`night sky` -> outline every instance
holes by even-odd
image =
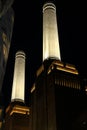
[[[12,85],[14,67],[15,53],[19,50],[23,50],[26,54],[26,82],[25,86],[27,95],[25,95],[26,103],[29,104],[29,98],[30,98],[28,93],[34,82],[36,77],[36,70],[41,66],[42,62],[42,14],[42,9],[43,3],[47,0],[37,0],[25,1],[15,0],[13,5],[14,13],[15,13],[14,26],[11,45],[9,55],[6,71],[3,87],[4,88],[5,102],[9,103],[10,97],[9,99]],[[60,46],[61,58],[63,62],[67,63],[74,64],[82,75],[87,78],[87,60],[86,62],[87,56],[87,29],[87,11],[86,2],[82,1],[80,3],[80,1],[76,3],[76,0],[55,0],[54,3],[56,4],[57,16],[58,24],[59,38]]]

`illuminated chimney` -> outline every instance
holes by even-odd
[[[15,101],[15,100],[24,102],[24,98],[25,86],[25,53],[23,51],[19,51],[16,53],[15,60],[14,75],[13,79],[12,94],[11,100],[14,101]]]
[[[58,34],[58,29],[56,15],[56,8],[54,4],[50,2],[49,3],[45,3],[43,6],[43,61],[48,58],[52,58],[56,59],[61,60],[60,53],[59,41]]]

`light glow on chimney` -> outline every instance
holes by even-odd
[[[22,100],[24,103],[24,99],[25,87],[25,53],[23,51],[19,51],[16,53],[15,60],[14,75],[13,79],[12,94],[11,100],[13,101],[14,100]]]
[[[60,53],[59,40],[58,33],[58,29],[56,15],[56,8],[54,4],[52,3],[46,3],[45,5],[44,3],[43,10],[43,61],[48,58],[55,58],[61,60]]]

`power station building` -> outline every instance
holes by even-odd
[[[4,126],[4,130],[28,130],[29,128],[29,116],[30,112],[28,107],[26,106],[25,105],[24,99],[25,95],[25,61],[26,57],[24,52],[22,51],[18,51],[17,53],[16,51],[15,59],[14,74],[13,79],[12,94],[11,98],[11,102],[7,108],[6,110],[6,114]]]
[[[73,65],[67,63],[63,63],[61,60],[60,50],[59,43],[57,23],[56,16],[56,8],[54,4],[50,2],[43,4],[43,62],[40,68],[37,70],[36,75],[37,77],[35,82],[31,90],[31,100],[32,98],[31,105],[30,119],[31,121],[31,130],[82,130],[86,130],[87,128],[87,106],[86,102],[87,100],[87,96],[84,89],[82,84],[82,80],[78,72],[77,68]]]
[[[15,60],[14,74],[13,81],[12,91],[11,102],[7,108],[6,111],[5,121],[4,126],[4,130],[86,130],[87,128],[87,103],[86,105],[87,97],[86,90],[81,77],[77,69],[74,65],[68,63],[64,63],[61,59],[59,40],[58,29],[56,13],[56,8],[55,4],[51,2],[48,2],[43,5],[43,59],[42,64],[36,73],[36,79],[31,89],[31,105],[29,109],[25,104],[24,100],[25,82],[25,54],[23,51],[19,51],[16,53]]]

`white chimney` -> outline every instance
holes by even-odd
[[[56,13],[56,8],[54,4],[50,2],[46,3],[43,5],[43,61],[48,58],[52,58],[61,60],[60,53],[59,41],[58,30],[57,22]]]
[[[12,101],[16,100],[20,100],[24,102],[24,97],[25,93],[24,95],[25,91],[25,53],[23,51],[19,51],[16,53],[15,60],[14,73],[13,82],[12,91],[12,95],[11,99]]]

